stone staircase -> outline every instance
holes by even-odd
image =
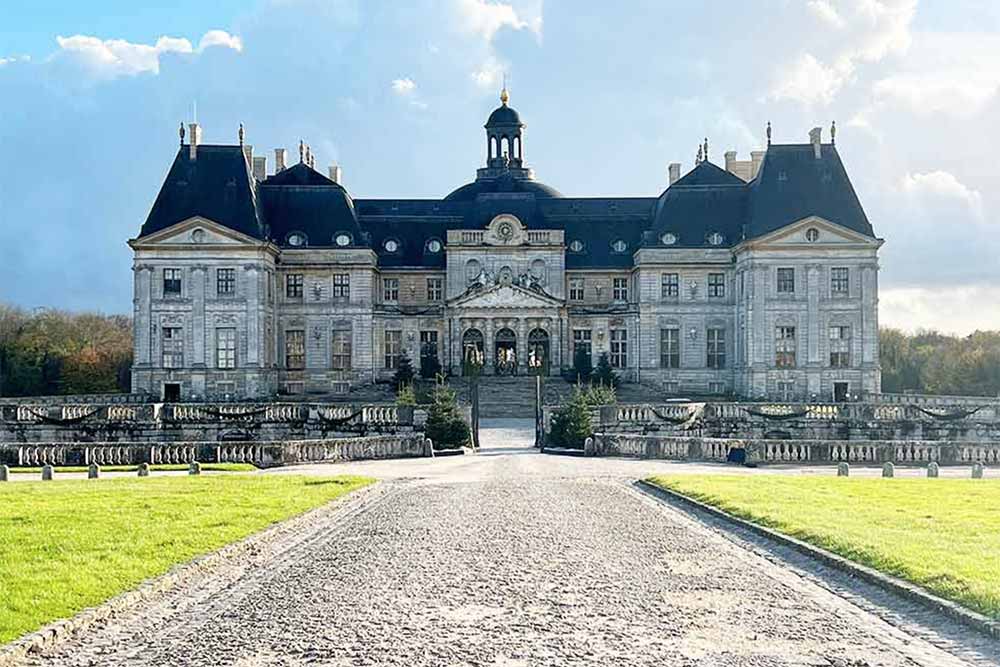
[[[483,376],[479,381],[480,419],[503,418],[534,419],[535,411],[535,378],[529,376],[507,377],[499,377]],[[463,380],[460,397],[467,402],[469,394],[468,382]],[[452,386],[456,385],[453,379]]]

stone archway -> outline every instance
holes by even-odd
[[[517,375],[517,336],[513,330],[505,327],[497,331],[494,336],[494,370],[496,375]]]
[[[478,329],[474,328],[470,328],[463,333],[462,342],[462,362],[463,374],[466,373],[465,369],[468,363],[474,363],[481,367],[485,362],[484,350],[485,346],[485,339],[483,333]]]
[[[548,375],[550,365],[550,346],[549,335],[547,331],[541,328],[535,328],[528,335],[528,364],[530,372],[534,374]]]

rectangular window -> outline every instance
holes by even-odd
[[[431,278],[427,278],[427,300],[432,302],[437,301],[441,301],[443,298],[443,282],[442,278],[436,277]]]
[[[721,369],[725,368],[726,358],[726,351],[725,330],[721,328],[709,328],[707,331],[707,367],[711,369]]]
[[[350,274],[334,274],[333,279],[333,298],[350,298]]]
[[[573,329],[574,355],[578,354],[580,350],[584,350],[587,356],[592,356],[592,339],[591,335],[592,333],[590,329]]]
[[[181,286],[181,269],[163,269],[163,292],[164,296],[180,296],[182,291]]]
[[[711,298],[725,298],[725,275],[721,273],[710,273],[708,276],[708,296]]]
[[[235,282],[236,280],[235,269],[229,268],[221,268],[217,270],[217,296],[230,296],[235,294]]]
[[[620,369],[628,368],[628,337],[626,329],[610,329],[610,362],[612,367]]]
[[[665,300],[670,299],[676,299],[679,295],[679,274],[675,273],[663,273],[661,276],[661,298]]]
[[[795,386],[794,382],[786,381],[779,381],[777,384],[777,390],[782,399],[787,400],[793,396],[795,392]]]
[[[836,352],[832,351],[830,354],[830,368],[850,368],[850,356],[849,352]]]
[[[304,278],[303,274],[288,274],[286,277],[286,297],[292,299],[301,299],[303,296]]]
[[[179,327],[162,327],[162,364],[164,368],[182,368],[184,365],[184,352],[183,329]]]
[[[384,368],[393,370],[398,367],[402,349],[402,332],[399,330],[386,330],[384,333]]]
[[[710,382],[708,385],[709,389],[709,393],[714,394],[725,394],[725,383],[719,382]]]
[[[794,368],[796,365],[796,327],[792,326],[777,326],[775,332],[775,365],[779,368]]]
[[[830,351],[830,368],[849,368],[851,365],[850,353],[851,335],[851,327],[847,325],[835,325],[829,327]]]
[[[434,330],[428,330],[424,331],[420,331],[420,340],[421,370],[432,368],[432,365],[439,360],[438,347],[438,331]]]
[[[844,267],[835,267],[831,269],[831,292],[833,296],[847,296],[849,293],[849,269]]]
[[[777,292],[782,293],[791,294],[795,292],[794,268],[777,268]]]
[[[237,337],[235,328],[216,328],[216,358],[217,368],[226,370],[227,369],[236,369],[236,345]]]
[[[672,369],[676,369],[680,367],[680,337],[678,328],[668,328],[660,330],[660,362],[661,368]]]
[[[584,293],[585,286],[584,279],[580,278],[576,278],[569,281],[569,300],[574,301],[583,301],[585,297],[585,291]]]
[[[398,302],[399,296],[399,278],[383,278],[383,300],[387,303],[393,303]]]
[[[352,364],[352,332],[349,328],[344,330],[333,330],[331,340],[331,350],[332,356],[331,363],[333,370],[346,371],[351,370]]]
[[[616,301],[628,301],[628,278],[613,278],[613,299]]]
[[[287,330],[285,333],[285,361],[286,369],[293,370],[300,370],[305,368],[305,330]]]

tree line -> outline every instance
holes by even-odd
[[[119,392],[129,392],[133,347],[131,318],[124,315],[107,315],[44,309],[31,310],[0,304],[0,396],[19,396]],[[880,330],[882,377],[882,390],[891,393],[913,392],[930,394],[1000,396],[1000,331],[979,331],[967,336],[952,336],[930,331],[921,331],[911,334],[895,329],[888,328]]]

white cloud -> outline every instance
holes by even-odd
[[[0,57],[0,66],[11,64],[17,62],[27,62],[31,60],[30,55],[20,55],[22,56]]]
[[[771,97],[776,100],[788,99],[808,105],[818,103],[829,104],[842,86],[850,72],[827,66],[810,53],[805,53],[772,84]]]
[[[970,212],[978,219],[982,219],[983,215],[982,193],[963,185],[952,173],[940,170],[926,173],[909,173],[904,175],[900,184],[900,189],[909,196],[919,205],[927,205],[942,200],[957,200],[967,206]]]
[[[881,288],[879,296],[880,325],[911,331],[919,329],[933,329],[945,333],[964,335],[977,330],[991,330],[1000,329],[1000,308],[984,308],[983,304],[1000,303],[1000,287],[988,286],[959,286],[943,288],[908,287],[902,288]]]
[[[460,24],[464,31],[480,36],[488,42],[492,40],[496,33],[503,28],[508,28],[516,30],[528,29],[541,35],[542,19],[540,14],[529,19],[522,17],[514,7],[510,4],[485,0],[456,0]]]
[[[80,65],[96,78],[111,79],[123,76],[133,76],[143,73],[159,74],[161,56],[168,53],[189,55],[196,52],[188,39],[162,36],[153,45],[134,43],[121,39],[103,40],[97,37],[79,34],[68,37],[56,36],[60,50],[53,57],[69,58]],[[243,48],[238,37],[231,36],[223,31],[213,30],[204,35],[199,45],[199,52],[211,46],[223,46],[239,51]]]
[[[416,83],[409,78],[399,78],[401,79],[396,79],[391,82],[391,86],[394,92],[399,95],[406,96],[414,93],[416,89]]]
[[[844,20],[833,6],[826,0],[810,0],[807,4],[808,9],[815,15],[824,22],[835,28],[842,28],[845,24]]]
[[[471,77],[477,86],[490,89],[495,88],[500,81],[503,71],[503,67],[499,61],[491,55],[478,69],[472,72]]]
[[[203,51],[208,48],[218,46],[229,48],[238,52],[242,52],[243,46],[241,38],[235,35],[232,35],[222,30],[210,30],[201,38],[198,48],[199,52]]]

